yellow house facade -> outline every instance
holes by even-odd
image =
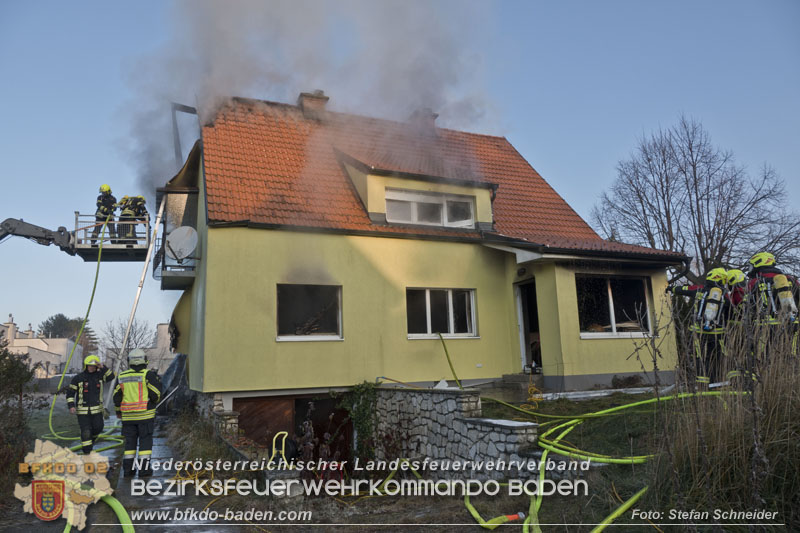
[[[196,391],[220,395],[227,410],[236,407],[235,399],[306,395],[383,379],[426,385],[453,377],[438,334],[442,334],[458,377],[469,386],[524,372],[542,373],[545,387],[558,391],[610,384],[614,376],[642,375],[644,381],[652,380],[653,360],[630,355],[654,333],[660,337],[662,381],[669,381],[677,361],[674,342],[659,324],[668,322],[664,297],[667,266],[681,263],[677,254],[603,241],[581,220],[504,139],[435,128],[408,130],[404,124],[326,113],[326,97],[310,93],[293,106],[236,100],[207,126],[181,172],[159,191],[167,197],[167,233],[189,220],[199,236],[189,267],[166,273],[161,285],[184,292],[173,314],[173,329],[178,333],[177,352],[187,353],[189,386]],[[379,141],[386,150],[380,151],[370,127],[391,130]]]

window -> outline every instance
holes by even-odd
[[[474,198],[467,196],[449,195],[445,194],[388,189],[386,193],[386,218],[388,222],[470,228],[474,227]]]
[[[445,336],[461,336],[465,337],[476,336],[474,310],[474,290],[468,289],[407,289],[407,317],[408,335],[412,338],[426,338],[437,337],[438,332]]]
[[[600,337],[622,334],[641,334],[650,332],[648,285],[646,278],[593,276],[589,275],[576,275],[576,283],[580,331],[583,338]]]
[[[341,339],[341,286],[277,284],[278,340],[336,340]]]

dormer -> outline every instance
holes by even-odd
[[[387,225],[418,226],[487,231],[493,230],[492,200],[498,185],[473,179],[426,175],[401,171],[370,164],[337,150],[338,158],[353,184],[364,207],[373,223]]]

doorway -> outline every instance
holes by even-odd
[[[540,332],[535,280],[531,280],[517,285],[516,292],[518,315],[518,326],[520,334],[520,342],[523,370],[541,374],[542,362]]]

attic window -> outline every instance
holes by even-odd
[[[341,286],[286,284],[277,284],[278,340],[341,340]]]
[[[390,223],[398,223],[453,227],[473,228],[475,224],[474,215],[474,197],[466,196],[404,190],[386,189],[386,220]]]

